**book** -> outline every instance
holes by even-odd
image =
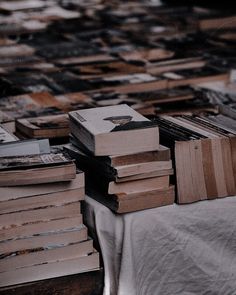
[[[44,234],[44,233],[34,236],[29,236],[25,238],[21,238],[14,240],[15,239],[6,240],[0,244],[0,252],[3,256],[3,254],[9,255],[9,253],[13,253],[19,251],[32,250],[40,248],[46,249],[55,246],[59,245],[61,246],[76,243],[82,241],[87,240],[88,236],[87,235],[87,228],[81,223],[76,226],[74,225],[72,229],[67,230],[67,229],[59,231],[49,232]]]
[[[93,188],[89,188],[88,195],[90,197],[105,205],[113,211],[117,213],[125,213],[137,211],[147,209],[173,204],[175,199],[175,193],[174,186],[169,187],[164,189],[148,191],[139,193],[127,194],[121,194],[105,196],[102,194],[96,191],[95,192]]]
[[[36,184],[24,186],[20,186],[2,187],[0,189],[0,203],[3,207],[3,202],[7,202],[20,199],[23,201],[25,206],[28,201],[30,202],[34,200],[33,198],[35,197],[39,200],[41,195],[43,199],[44,198],[51,196],[52,198],[53,194],[62,193],[57,195],[61,195],[66,192],[69,193],[75,191],[79,194],[81,188],[81,192],[85,185],[84,180],[84,172],[77,170],[75,179],[71,179],[73,180],[52,183]],[[50,199],[47,200],[50,202]]]
[[[27,140],[15,141],[7,143],[4,143],[0,145],[0,157],[22,156],[33,155],[42,154],[46,154],[50,153],[50,147],[48,139],[45,139],[41,140]]]
[[[0,201],[0,214],[10,213],[19,211],[23,211],[31,209],[44,208],[51,206],[59,206],[83,200],[84,198],[84,188],[77,188],[69,190],[42,194],[37,195],[30,197],[23,197],[13,200],[4,201]],[[21,191],[28,191],[27,190],[27,186],[25,190],[24,187],[13,187]],[[9,187],[6,189],[11,190],[11,188]],[[0,191],[1,193],[1,188]]]
[[[1,222],[0,229],[4,229],[27,224],[32,223],[43,221],[46,221],[63,218],[79,216],[80,212],[80,202],[76,202],[78,201],[72,203],[59,206],[55,206],[37,209],[35,209],[23,211],[14,212],[0,215],[0,220]]]
[[[99,253],[94,251],[94,252],[88,255],[73,258],[60,261],[56,261],[49,263],[42,263],[42,264],[25,267],[0,273],[0,287],[35,281],[69,275],[85,272],[97,270],[99,269]]]
[[[97,160],[104,162],[113,167],[129,165],[133,164],[149,162],[156,161],[167,161],[171,160],[170,151],[170,149],[162,145],[159,145],[159,148],[155,151],[144,152],[138,153],[132,153],[125,155],[104,156],[96,157],[96,161]],[[76,138],[71,134],[70,137],[70,141],[73,146],[84,153],[85,154],[89,155],[90,157],[94,157],[92,153]],[[66,147],[72,147],[71,145],[67,145]]]
[[[56,261],[62,261],[79,257],[85,256],[93,252],[93,243],[92,239],[87,239],[89,240],[82,241],[74,244],[70,244],[65,246],[60,246],[60,245],[52,247],[48,249],[40,249],[33,252],[25,253],[20,253],[16,252],[14,256],[12,254],[0,260],[0,273],[11,271],[14,269],[22,269],[20,268],[46,263],[50,263]]]
[[[159,145],[159,139],[158,126],[152,124],[152,122],[136,112],[126,105],[118,105],[120,106],[105,107],[89,109],[71,112],[69,113],[71,133],[77,138],[96,156],[119,155],[130,153],[136,153],[145,151],[152,151],[158,149]]]
[[[169,186],[169,176],[162,176],[158,177],[155,177],[151,178],[141,179],[133,181],[128,181],[119,183],[115,182],[109,182],[106,191],[109,194],[121,194],[123,193],[128,195],[129,194],[148,191],[153,190],[168,188]]]
[[[67,181],[76,178],[76,168],[74,163],[72,160],[68,159],[62,154],[44,154],[42,155],[27,156],[15,157],[10,157],[0,158],[0,186],[12,186],[33,184],[42,183],[47,183],[61,181]]]
[[[61,114],[63,115],[44,116],[33,118],[20,119],[16,120],[16,132],[20,132],[20,133],[24,134],[30,138],[50,138],[65,137],[69,135],[69,125],[68,118],[67,114]]]
[[[58,219],[46,220],[42,220],[34,223],[34,222],[22,225],[10,227],[8,228],[4,228],[0,230],[0,242],[13,240],[30,238],[35,236],[46,235],[57,233],[61,233],[74,230],[77,230],[81,228],[82,220],[82,214],[78,214],[75,216],[63,217]]]
[[[66,145],[65,149],[69,154],[73,158],[77,161],[78,167],[84,171],[90,175],[88,176],[95,179],[100,177],[102,182],[102,178],[112,181],[116,181],[119,179],[121,183],[123,178],[132,177],[133,175],[133,180],[135,180],[135,176],[154,174],[157,173],[156,177],[157,176],[166,175],[163,171],[170,171],[172,168],[172,160],[162,161],[158,161],[138,162],[134,164],[124,165],[120,166],[118,165],[113,167],[106,162],[100,159],[104,157],[97,157],[91,156],[91,157],[72,145]]]

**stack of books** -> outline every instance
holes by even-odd
[[[235,148],[236,144],[236,132],[233,125],[229,127],[213,117],[185,116],[169,117],[171,116],[163,116],[155,120],[159,125],[162,142],[172,149],[175,162],[175,168],[177,192],[177,202],[181,204],[186,203],[190,203],[202,200],[211,199],[222,197],[232,196],[236,194],[236,152]]]
[[[0,287],[18,284],[94,270],[99,268],[99,254],[93,249],[93,241],[88,236],[87,229],[83,223],[81,211],[81,202],[84,198],[84,173],[77,170],[74,162],[61,153],[41,153],[47,151],[45,140],[41,140],[41,144],[37,144],[42,150],[37,154],[0,157],[0,258]],[[2,155],[18,150],[17,154],[23,154],[22,150],[36,150],[37,140],[8,143],[9,149],[4,145],[0,151]]]
[[[69,114],[71,135],[71,144],[67,145],[66,149],[70,156],[77,160],[78,167],[85,171],[87,178],[86,178],[88,194],[107,206],[115,212],[122,213],[134,211],[171,204],[174,202],[174,187],[170,185],[170,176],[173,172],[169,149],[163,146],[159,145],[159,130],[157,126],[125,104],[116,106],[96,108],[70,112]]]

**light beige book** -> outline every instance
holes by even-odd
[[[149,173],[151,172],[165,170],[172,169],[172,161],[170,160],[168,161],[156,161],[138,164],[134,164],[125,166],[118,166],[115,168],[117,172],[117,176],[121,178],[121,177],[125,177],[129,176],[134,175],[145,173]]]
[[[69,135],[69,128],[68,115],[66,114],[61,114],[59,115],[45,116],[22,119],[20,119],[16,120],[16,131],[26,135],[31,138],[50,138],[65,137]]]
[[[18,284],[46,279],[75,274],[99,269],[99,255],[97,252],[93,252],[93,253],[89,255],[66,260],[62,261],[58,261],[45,264],[41,264],[22,268],[1,273],[0,274],[0,287]]]
[[[0,241],[4,241],[14,239],[20,239],[45,234],[64,232],[68,230],[74,230],[78,228],[82,223],[82,214],[78,214],[78,216],[74,217],[70,217],[59,219],[47,221],[43,221],[35,223],[30,223],[22,226],[22,225],[11,228],[4,229],[0,230]]]
[[[77,170],[76,177],[76,178],[69,181],[58,182],[41,184],[36,184],[24,186],[1,187],[0,188],[0,202],[2,201],[15,200],[20,198],[35,197],[33,196],[45,195],[58,192],[63,192],[71,190],[77,190],[84,187],[85,184],[84,179],[84,173],[81,171]]]
[[[152,208],[158,207],[166,205],[170,205],[174,203],[175,194],[174,185],[166,188],[162,189],[146,191],[146,192],[127,194],[121,194],[106,196],[104,194],[100,194],[90,189],[89,196],[92,198],[103,204],[115,212],[120,213],[125,213]]]
[[[0,158],[0,186],[10,186],[25,185],[41,183],[47,183],[61,181],[68,181],[76,177],[76,167],[73,161],[68,159],[62,154],[52,154],[33,155],[29,156],[9,157]]]
[[[85,188],[77,188],[79,189],[67,190],[69,191],[56,192],[42,195],[38,195],[31,197],[25,197],[13,200],[4,201],[0,202],[0,215],[3,214],[17,212],[25,211],[26,210],[44,208],[54,206],[60,206],[80,201],[84,199],[85,192]],[[1,188],[0,191],[1,193]]]
[[[150,178],[154,177],[158,177],[172,175],[174,174],[174,170],[172,169],[165,169],[167,170],[153,171],[155,172],[143,173],[139,174],[125,177],[116,177],[115,181],[116,183],[120,183],[130,181],[134,181],[134,180]]]
[[[155,151],[154,151],[139,153],[120,156],[119,155],[115,156],[110,156],[109,159],[109,164],[113,167],[129,165],[133,164],[149,162],[156,161],[167,161],[171,159],[170,154],[170,149],[162,145],[159,145],[159,149]]]
[[[86,256],[93,252],[93,243],[92,239],[88,239],[88,240],[73,244],[65,246],[61,246],[53,247],[50,249],[45,249],[33,252],[25,253],[21,254],[15,253],[16,254],[11,256],[0,259],[0,273],[6,272],[25,267],[46,263],[50,263],[58,261],[63,261],[69,259],[73,259],[79,257]]]
[[[63,218],[79,216],[80,212],[80,202],[76,202],[67,205],[61,206],[52,207],[40,209],[30,210],[5,214],[0,215],[0,229],[9,228],[16,226],[17,226],[34,222],[46,221]]]
[[[21,239],[12,240],[8,240],[0,243],[0,253],[7,255],[11,253],[19,251],[32,250],[40,248],[47,248],[54,247],[58,245],[61,246],[79,242],[82,241],[87,240],[88,236],[87,235],[87,229],[84,225],[80,224],[74,228],[57,233],[52,232],[47,234],[43,234],[38,236],[34,236]]]
[[[108,194],[119,194],[123,193],[128,194],[136,193],[159,189],[166,188],[169,186],[169,176],[160,176],[162,177],[157,177],[144,179],[140,179],[138,180],[120,183],[112,182],[109,183],[108,190]]]
[[[159,130],[157,125],[155,125],[150,121],[126,105],[119,105],[115,106],[103,107],[74,111],[69,113],[71,132],[82,144],[96,156],[119,155],[144,152],[156,150],[159,148]]]

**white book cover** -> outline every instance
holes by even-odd
[[[70,117],[75,120],[80,124],[93,135],[103,134],[111,132],[128,130],[148,128],[149,127],[154,127],[154,124],[149,120],[137,112],[127,105],[123,104],[122,105],[103,107],[87,109],[82,110],[74,111],[70,113]]]

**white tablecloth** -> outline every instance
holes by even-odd
[[[101,204],[86,196],[85,207],[85,219],[87,224],[98,237],[104,262],[105,276],[105,284],[104,295],[137,295],[194,295],[236,295],[236,197],[200,202],[188,205],[174,205],[121,215],[117,215]]]

